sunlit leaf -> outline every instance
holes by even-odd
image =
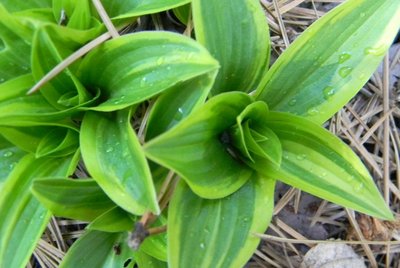
[[[255,89],[268,67],[270,50],[270,43],[268,26],[265,15],[258,0],[221,0],[215,1],[193,0],[192,4],[196,38],[199,42],[203,44],[220,63],[221,67],[211,93],[216,94],[228,91],[243,91],[248,92]]]
[[[130,121],[131,114],[130,109],[126,109],[116,112],[107,114],[96,112],[87,112],[83,120],[81,131],[80,142],[83,158],[88,170],[92,176],[109,197],[119,206],[133,214],[140,215],[147,211],[159,214],[159,209],[149,167],[146,160],[138,139],[131,126]]]
[[[198,267],[243,267],[256,249],[260,240],[253,235],[253,233],[264,233],[271,219],[273,211],[274,189],[275,181],[254,176],[243,187],[233,194],[222,199],[210,200],[203,199],[195,195],[182,181],[178,186],[170,205],[168,223],[168,233],[169,267],[175,268],[180,267],[190,267],[194,264]]]
[[[33,182],[32,191],[35,197],[56,216],[86,221],[90,221],[114,207],[115,205],[97,184],[96,181],[89,179],[75,179],[53,178],[47,178],[45,179],[38,179]]]
[[[259,172],[268,177],[281,180],[288,184],[327,200],[379,218],[388,219],[393,219],[392,214],[386,205],[374,182],[362,162],[351,149],[333,134],[312,122],[303,118],[284,113],[276,113],[270,112],[267,124],[280,139],[283,151],[283,156],[280,168],[273,167],[268,163],[256,167]]]
[[[223,143],[221,139],[223,132],[236,123],[236,118],[245,107],[251,103],[251,97],[243,93],[229,93],[213,98],[195,112],[190,115],[173,128],[149,142],[145,146],[145,151],[147,156],[154,161],[177,172],[189,185],[195,193],[205,198],[220,198],[228,195],[234,192],[244,184],[252,175],[253,171],[240,161],[233,158],[229,151],[228,145]]]
[[[68,251],[59,267],[62,268],[91,267],[117,268],[128,267],[123,264],[128,264],[132,266],[134,262],[133,257],[134,252],[130,249],[128,247],[125,241],[126,239],[126,234],[120,233],[101,232],[99,231],[89,230],[77,240]]]
[[[3,185],[0,200],[0,267],[24,267],[28,261],[36,245],[36,243],[41,236],[51,215],[49,211],[31,194],[30,187],[33,181],[36,177],[59,176],[68,176],[71,170],[71,166],[75,168],[76,163],[76,159],[71,162],[72,157],[66,158],[42,158],[36,159],[31,153],[22,158],[16,165]]]
[[[89,53],[84,59],[81,66],[79,76],[85,86],[94,89],[100,88],[104,102],[91,109],[102,111],[118,110],[146,100],[179,83],[207,73],[213,76],[218,64],[203,47],[194,41],[182,35],[166,32],[141,32],[123,36],[105,43]]]
[[[52,0],[34,0],[24,1],[6,0],[2,0],[0,3],[10,12],[14,12],[29,9],[43,8],[47,8],[51,6],[51,4]]]
[[[308,28],[276,61],[263,79],[258,89],[258,99],[266,102],[271,110],[289,112],[307,117],[319,124],[323,123],[344,106],[360,89],[367,81],[378,66],[400,28],[400,1],[384,0],[380,1],[372,0],[349,0],[324,16]]]

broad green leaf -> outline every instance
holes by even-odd
[[[37,126],[33,127],[0,127],[0,132],[2,136],[10,142],[19,148],[27,152],[31,153],[35,153],[40,142],[46,134],[56,129],[56,127],[50,126]]]
[[[36,152],[36,156],[37,158],[45,156],[60,157],[75,153],[79,146],[79,133],[74,130],[63,128],[54,128],[42,138],[38,145]]]
[[[0,102],[0,126],[8,127],[9,126],[19,127],[32,126],[43,126],[47,125],[60,126],[76,129],[76,124],[68,117],[77,113],[78,107],[74,107],[61,111],[57,110],[52,106],[51,106],[40,94],[13,98],[5,101]]]
[[[10,143],[0,135],[0,192],[2,192],[2,187],[4,183],[5,183],[8,176],[10,174],[17,163],[25,154],[25,152],[24,152]]]
[[[204,103],[208,95],[215,78],[216,72],[214,72],[214,75],[207,74],[185,81],[174,86],[159,97],[152,108],[147,126],[146,136],[146,140],[149,140],[166,131],[175,125],[184,118],[188,116],[191,112]]]
[[[56,216],[86,221],[91,221],[115,206],[115,205],[93,179],[76,179],[54,178],[47,178],[45,179],[36,179],[33,183],[32,188],[32,192],[37,199]]]
[[[93,29],[89,31],[81,31],[51,24],[39,28],[34,35],[32,49],[32,72],[36,81],[42,78],[45,74],[51,70],[64,59],[100,33],[101,29]],[[73,64],[48,82],[41,88],[40,93],[51,105],[58,109],[65,109],[69,106],[76,106],[86,102],[94,98],[86,90],[72,72],[76,68]],[[64,100],[67,95],[69,99],[73,96],[77,96],[77,100],[69,105]],[[92,95],[96,95],[95,91]]]
[[[130,121],[131,115],[130,108],[116,112],[107,114],[96,112],[87,112],[83,120],[80,136],[80,142],[83,158],[87,168],[90,173],[107,195],[118,205],[129,212],[136,215],[140,215],[149,210],[158,215],[159,209],[155,191],[150,172],[145,156],[138,139],[131,126]]]
[[[195,26],[196,39],[208,49],[213,57],[219,61],[221,68],[211,92],[214,95],[222,92],[231,91],[243,91],[248,92],[255,89],[268,68],[270,49],[269,29],[264,12],[258,0],[221,0],[217,1],[193,0],[192,2],[194,26]]]
[[[213,74],[218,67],[218,63],[214,60],[204,48],[194,41],[182,35],[166,32],[141,32],[123,36],[109,41],[90,52],[83,60],[79,76],[86,87],[94,89],[100,88],[104,102],[91,109],[102,111],[118,110],[146,100],[179,83],[207,73]]]
[[[127,235],[123,233],[117,233],[103,232],[91,230],[87,230],[72,246],[68,251],[59,267],[62,268],[93,267],[100,268],[117,268],[128,267],[124,265],[126,263],[132,266],[132,261],[134,252],[128,248],[125,241]]]
[[[17,97],[24,96],[28,90],[30,88],[34,85],[34,81],[32,76],[31,74],[28,74],[24,75],[18,76],[3,83],[0,83],[0,101],[2,101],[10,99]]]
[[[51,0],[33,0],[25,1],[5,0],[1,0],[0,3],[1,4],[10,12],[14,12],[28,9],[47,8],[51,6]]]
[[[163,166],[170,168],[182,177],[189,185],[194,192],[204,198],[219,198],[224,197],[234,192],[242,186],[251,176],[253,171],[240,161],[232,156],[229,151],[229,145],[225,144],[221,141],[221,137],[225,131],[235,124],[236,118],[246,106],[250,104],[253,100],[246,94],[237,92],[235,93],[227,93],[213,98],[186,118],[173,128],[161,135],[145,144],[145,150],[147,157]]]
[[[337,137],[325,129],[306,119],[285,113],[276,113],[270,112],[266,125],[271,128],[281,141],[283,152],[282,162],[279,169],[267,163],[263,166],[258,166],[258,171],[265,176],[280,180],[295,187],[327,200],[382,219],[394,219],[366,168],[352,150]]]
[[[104,213],[92,221],[86,228],[90,230],[95,230],[107,232],[117,232],[130,231],[133,229],[135,220],[134,221],[134,217],[124,210],[118,207],[114,207]]]
[[[140,250],[134,254],[137,265],[141,268],[165,268],[169,267],[167,263],[163,261],[161,261],[151,256]]]
[[[349,0],[324,16],[308,28],[276,61],[263,79],[257,91],[257,99],[265,101],[271,110],[289,112],[307,117],[319,124],[323,123],[344,106],[360,89],[367,81],[378,66],[400,28],[400,1],[386,0]]]
[[[210,200],[203,199],[194,194],[182,181],[178,186],[169,207],[168,230],[168,249],[169,267],[173,268],[184,267],[243,267],[256,249],[260,240],[252,234],[257,233],[264,233],[272,217],[275,181],[254,176],[242,187],[231,195],[222,199]]]
[[[36,177],[59,176],[67,176],[71,170],[71,166],[75,166],[75,160],[71,162],[71,157],[67,158],[44,158],[36,159],[31,153],[22,158],[16,165],[3,185],[0,197],[0,267],[24,267],[28,261],[36,245],[44,230],[51,215],[49,211],[31,194],[30,187],[33,181]]]
[[[30,72],[30,45],[33,35],[32,30],[27,27],[17,18],[8,13],[4,7],[0,2],[0,76],[0,84],[15,77],[26,74]]]
[[[123,0],[116,1],[110,0],[103,0],[102,3],[108,14],[108,15],[114,19],[118,19],[127,18],[156,13],[177,7],[186,4],[190,2],[190,0],[137,0],[139,1]]]

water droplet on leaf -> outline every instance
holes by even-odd
[[[145,86],[147,82],[147,78],[145,77],[144,77],[141,79],[140,86],[143,87]]]
[[[14,154],[13,153],[12,151],[6,151],[8,152],[4,152],[3,155],[5,157],[10,157]]]
[[[200,248],[203,249],[205,248],[205,244],[204,243],[200,243]]]
[[[385,45],[381,45],[377,47],[369,47],[365,48],[364,53],[365,54],[367,55],[380,56],[384,55],[386,53],[387,47]]]
[[[311,116],[319,114],[319,110],[315,107],[312,107],[307,110],[308,115],[312,115]]]
[[[161,56],[159,59],[158,57],[156,64],[159,66],[163,64],[164,60],[163,56],[162,58]]]
[[[114,150],[113,147],[108,147],[106,150],[107,153],[109,153],[113,151]]]
[[[294,106],[297,102],[297,100],[295,99],[291,99],[289,102],[289,106]]]
[[[348,67],[343,67],[339,69],[339,75],[343,78],[347,77],[348,76],[349,76],[352,71],[352,68]]]
[[[300,154],[296,156],[296,159],[299,160],[303,160],[307,157],[306,156],[305,154]]]
[[[324,99],[328,100],[332,98],[331,97],[335,94],[335,91],[333,87],[332,86],[328,86],[323,89],[323,93]]]
[[[339,55],[339,59],[338,60],[339,64],[341,64],[345,62],[351,58],[351,55],[348,53],[343,53]]]

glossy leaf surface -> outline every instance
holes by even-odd
[[[222,92],[231,91],[243,91],[248,92],[255,89],[268,67],[270,50],[269,30],[265,15],[258,0],[220,0],[218,1],[192,0],[193,18],[195,27],[196,39],[205,46],[216,59],[220,62],[221,68],[211,93],[214,95]]]
[[[93,112],[87,112],[83,120],[80,136],[80,142],[83,158],[89,172],[108,196],[119,206],[133,214],[140,215],[147,211],[151,211],[158,215],[159,210],[154,187],[148,165],[138,139],[131,126],[130,121],[131,114],[129,109],[125,109],[120,111],[108,114]]]
[[[95,110],[104,111],[118,110],[146,100],[179,83],[207,73],[213,73],[218,68],[218,64],[203,47],[189,38],[177,34],[166,32],[141,32],[123,36],[105,43],[89,53],[83,60],[80,70],[80,77],[84,85],[92,89],[101,88],[103,102],[98,106],[91,109]]]
[[[239,188],[249,179],[253,172],[244,164],[232,157],[228,150],[227,145],[223,143],[220,139],[223,132],[236,123],[236,118],[245,107],[251,103],[251,99],[247,94],[241,93],[229,93],[213,98],[194,113],[190,115],[173,128],[149,142],[145,146],[145,151],[147,156],[154,161],[177,172],[189,185],[194,192],[204,198],[220,198],[228,195],[234,192]]]
[[[190,2],[190,0],[141,0],[137,1],[123,0],[117,1],[109,0],[101,1],[110,17],[113,17],[113,19],[118,19],[125,18],[134,17],[142,15],[155,13],[167,10],[179,6],[186,4]]]
[[[146,140],[149,140],[171,128],[184,118],[188,116],[191,112],[204,103],[208,95],[216,75],[206,74],[178,84],[174,86],[158,98],[153,107],[149,117],[146,134]]]
[[[126,235],[122,233],[112,233],[89,230],[77,240],[68,251],[63,260],[59,268],[93,267],[116,268],[126,267],[124,265],[129,259],[132,260],[133,256],[133,252],[125,243]],[[130,260],[131,265],[133,265]]]
[[[393,219],[392,215],[382,198],[380,193],[364,165],[351,149],[333,134],[312,122],[303,118],[284,113],[275,113],[271,112],[267,124],[280,139],[283,151],[283,156],[280,168],[273,167],[267,163],[254,167],[265,176],[281,180],[288,184],[332,202],[382,219]]]
[[[9,174],[10,174],[17,163],[25,154],[25,152],[24,152],[6,140],[0,135],[0,192],[2,192],[2,187],[6,180]]]
[[[360,89],[368,80],[378,66],[397,33],[400,27],[400,1],[384,0],[380,1],[370,0],[349,0],[327,14],[312,25],[284,52],[274,64],[263,79],[258,89],[258,99],[266,102],[271,110],[289,112],[307,117],[320,125],[331,117],[347,103]]]
[[[168,238],[169,264],[171,268],[184,267],[190,267],[194,264],[198,267],[243,267],[251,256],[258,245],[259,239],[251,234],[256,233],[264,233],[271,219],[273,211],[273,197],[275,181],[254,176],[243,187],[231,195],[222,199],[212,200],[206,200],[195,195],[182,181],[178,186],[170,205],[168,224]]]
[[[118,232],[131,231],[134,226],[134,217],[124,210],[119,207],[113,207],[92,221],[86,228],[90,230],[95,230],[107,232]]]
[[[24,267],[28,261],[35,247],[37,241],[41,236],[51,215],[49,211],[31,194],[30,189],[32,182],[36,177],[59,176],[67,176],[70,170],[71,158],[45,158],[35,159],[33,155],[29,154],[20,160],[8,177],[2,187],[2,195],[0,195],[0,219],[0,267]]]
[[[51,179],[39,179],[34,181],[32,187],[32,191],[35,197],[48,209],[56,216],[64,217],[84,221],[90,221],[114,207],[115,205],[97,184],[93,179],[75,179],[53,178]]]

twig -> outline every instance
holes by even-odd
[[[97,11],[105,25],[105,26],[113,39],[118,37],[120,36],[118,32],[115,27],[111,21],[111,20],[104,8],[100,0],[92,0],[93,3]]]

